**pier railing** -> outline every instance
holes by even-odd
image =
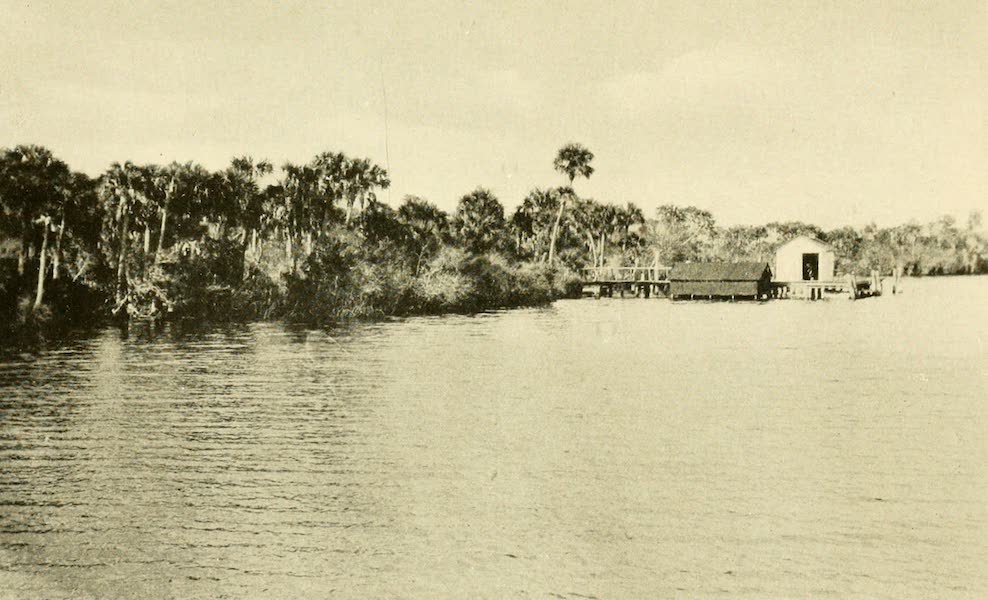
[[[638,266],[634,267],[589,267],[582,269],[583,282],[592,283],[655,282],[664,282],[668,280],[671,268],[663,266]]]

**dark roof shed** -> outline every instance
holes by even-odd
[[[737,262],[733,263],[680,263],[674,266],[668,278],[672,281],[760,281],[767,275],[771,278],[771,270],[767,262]]]

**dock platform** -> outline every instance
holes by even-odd
[[[624,298],[627,293],[636,297],[667,296],[669,291],[669,276],[670,268],[662,266],[649,266],[647,267],[589,267],[581,270],[583,283],[582,292],[584,296],[601,297],[612,297],[616,294]]]
[[[582,269],[582,296],[587,297],[653,297],[668,298],[670,293],[670,267],[658,266],[642,267],[591,267]],[[899,274],[894,272],[892,277],[883,279],[875,271],[869,277],[848,276],[831,280],[771,281],[771,293],[763,298],[817,300],[829,297],[843,297],[853,300],[878,296],[885,290],[893,294],[899,292]]]
[[[791,281],[772,281],[772,298],[781,299],[794,299],[817,300],[829,296],[845,297],[852,300],[871,297],[880,296],[887,283],[875,272],[869,277],[859,277],[851,276],[825,281],[813,280]],[[898,286],[898,277],[889,283],[893,294]]]

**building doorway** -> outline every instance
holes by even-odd
[[[808,281],[814,281],[819,279],[819,253],[804,253],[802,256],[802,279]]]

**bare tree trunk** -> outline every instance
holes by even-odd
[[[36,311],[40,307],[43,301],[44,291],[44,282],[47,269],[47,250],[49,234],[49,224],[47,220],[42,221],[44,229],[42,244],[39,260],[38,277],[36,296],[32,311]]]
[[[286,253],[286,258],[290,261],[292,273],[296,272],[296,260],[294,255],[293,240],[293,232],[287,227],[285,231]]]
[[[161,210],[161,223],[157,248],[155,254],[155,265],[159,264],[164,250],[168,213],[169,198],[168,200],[167,196],[165,202]]]
[[[560,204],[555,219],[550,238],[550,242],[548,262],[550,266],[553,264],[554,260],[559,227],[564,209],[565,200],[561,199]]]
[[[62,254],[62,244],[65,227],[65,211],[63,206],[58,229],[58,234],[56,240],[56,245],[53,260],[53,280],[58,280],[61,263]]]
[[[606,242],[604,233],[603,232],[600,234],[599,257],[600,264],[599,266],[603,267],[605,260],[605,247]]]
[[[122,300],[126,284],[126,257],[127,241],[129,226],[129,212],[126,207],[121,208],[122,215],[120,220],[118,260],[117,269],[117,282],[116,299],[118,303]]]
[[[22,239],[19,250],[18,255],[18,263],[17,267],[18,275],[24,275],[26,268],[27,256],[27,252],[28,242],[24,239]]]
[[[85,274],[90,264],[88,257],[84,262],[82,266],[77,270],[76,274],[72,277],[72,281],[77,281],[81,276]]]
[[[245,279],[249,271],[248,255],[253,257],[255,253],[256,233],[256,229],[250,229],[250,234],[245,229],[244,232],[242,242],[242,279]]]
[[[595,267],[598,266],[598,255],[596,246],[594,238],[591,232],[586,233],[588,244],[588,250],[590,251],[591,265]]]
[[[145,256],[150,255],[150,240],[151,236],[150,231],[150,224],[145,225],[143,240],[143,251]]]
[[[21,240],[18,258],[18,275],[24,275],[26,271],[26,267],[29,257],[31,241],[32,226],[26,208],[22,215],[22,221]]]

